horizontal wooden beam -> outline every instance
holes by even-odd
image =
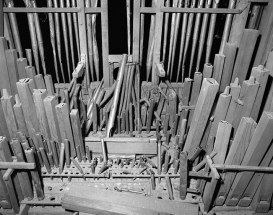
[[[105,142],[142,142],[146,143],[144,142],[156,141],[156,138],[144,138],[128,137],[110,137],[106,138],[94,137],[85,137],[85,141],[88,142],[98,142],[102,140],[100,139],[104,139]]]
[[[122,58],[122,55],[109,55],[108,58],[109,62],[112,63],[117,63],[121,62]],[[128,59],[127,62],[132,62],[132,55],[128,55]]]
[[[3,7],[3,12],[6,13],[77,13],[81,11],[81,9],[79,8],[47,8],[43,7],[39,8],[18,7]],[[103,8],[97,7],[95,8],[85,8],[85,10],[84,12],[89,14],[90,13],[101,13],[103,12]]]
[[[212,166],[218,170],[229,171],[245,171],[258,172],[262,172],[273,173],[273,167],[254,166],[249,166],[233,165],[216,164],[212,164]]]
[[[35,163],[31,163],[17,162],[0,162],[0,169],[9,169],[7,168],[16,169],[35,169]]]
[[[160,12],[174,13],[210,13],[215,14],[219,13],[224,14],[239,14],[243,11],[242,10],[236,9],[218,8],[183,8],[165,7],[161,7],[160,10]],[[140,13],[156,13],[158,12],[157,8],[147,7],[143,7],[140,9]]]

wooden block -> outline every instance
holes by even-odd
[[[54,96],[55,94],[54,86],[53,84],[52,77],[51,75],[47,75],[45,76],[44,76],[46,88],[48,93],[48,95]]]
[[[62,141],[58,122],[55,108],[58,104],[58,100],[57,97],[53,96],[49,96],[44,99],[44,105],[49,126],[51,136],[52,140],[59,144],[58,145],[60,148],[60,145],[59,145]]]
[[[51,138],[51,137],[49,125],[48,121],[44,104],[44,100],[47,96],[47,91],[44,89],[34,89],[33,97],[35,104],[37,115],[39,122],[40,133],[42,134],[44,140],[46,140],[49,145]],[[48,151],[51,152],[51,151],[52,150]],[[49,149],[51,148],[50,146]]]
[[[216,155],[213,159],[214,163],[219,164],[223,164],[225,160],[227,151],[229,144],[230,137],[232,126],[231,124],[225,121],[221,121],[218,126],[217,133],[214,146],[214,151],[218,153]]]
[[[240,201],[239,201],[238,205],[242,207],[246,207],[250,206],[250,205],[257,190],[264,176],[264,173],[255,173],[251,180],[246,189],[241,197]],[[270,163],[270,167],[273,167],[273,162],[271,162],[272,158],[273,150],[273,145],[270,146],[270,147],[259,166],[264,167],[268,167]]]
[[[19,130],[23,132],[26,136],[29,136],[27,127],[23,111],[21,102],[20,101],[19,97],[16,93],[15,98],[15,105],[13,107],[14,112],[17,123]]]
[[[9,78],[11,90],[11,95],[13,95],[17,94],[16,82],[19,80],[19,77],[17,69],[17,51],[14,49],[9,49],[11,50],[6,50],[5,55],[6,53],[6,57],[8,72]]]
[[[2,92],[2,89],[7,89],[9,94],[11,94],[12,93],[11,88],[9,74],[6,58],[5,51],[8,49],[7,44],[6,38],[2,37],[0,37],[0,68],[1,66],[0,75],[1,76],[0,83],[0,88]]]
[[[206,78],[212,78],[213,68],[213,67],[210,63],[206,63],[204,66],[203,73],[203,77]]]
[[[135,142],[131,141],[129,142],[105,142],[107,152],[110,154],[151,154],[156,155],[157,153],[157,144],[155,141],[147,142]],[[89,147],[90,151],[101,154],[102,152],[101,143],[100,141],[96,142],[91,142],[85,141],[85,145]]]
[[[25,69],[26,71],[27,78],[32,79],[34,84],[34,88],[37,89],[37,87],[35,81],[35,75],[36,77],[35,67],[31,66],[27,66]]]
[[[233,69],[236,57],[237,50],[237,46],[235,44],[227,43],[226,43],[224,47],[224,52],[222,53],[226,56],[225,61],[223,69],[222,77],[220,87],[220,93],[224,92],[224,91],[227,85],[228,87],[231,81]]]
[[[250,29],[244,29],[242,37],[242,40],[239,46],[238,54],[236,60],[232,77],[232,81],[234,81],[237,76],[239,79],[239,84],[242,84],[243,82],[247,77],[248,72],[250,63],[259,33],[259,31],[258,30]]]
[[[225,162],[226,165],[240,165],[243,159],[245,153],[248,147],[253,134],[257,124],[256,123],[253,119],[245,117],[243,117],[236,133],[233,141],[230,148],[226,159]],[[233,172],[227,172],[229,173],[225,173],[225,176],[221,185],[220,190],[216,199],[215,204],[216,205],[223,205],[230,188],[237,173]]]
[[[166,76],[166,72],[165,71],[162,63],[159,63],[158,65],[157,63],[155,67],[157,76],[161,77],[165,77]]]
[[[273,112],[264,112],[255,130],[252,138],[241,165],[255,166],[259,165],[273,138],[272,126],[273,126]],[[227,198],[226,203],[228,205],[237,205],[240,198],[247,185],[254,173],[252,172],[244,172],[242,173],[238,173],[235,178]]]
[[[6,121],[9,132],[11,138],[16,138],[17,136],[18,127],[17,122],[15,118],[15,114],[13,109],[14,99],[13,97],[9,95],[7,90],[5,89],[3,89],[3,95],[1,98],[1,102],[3,110],[3,111]]]
[[[76,67],[72,74],[73,78],[79,78],[83,75],[85,67],[85,62],[80,62],[76,65],[78,66]]]
[[[22,104],[23,111],[26,123],[30,137],[34,140],[34,144],[37,150],[39,149],[39,145],[37,140],[36,137],[36,133],[39,133],[39,123],[37,115],[33,98],[33,93],[31,89],[31,86],[33,86],[33,80],[31,79],[25,78],[27,79],[22,79],[18,82],[17,83],[17,87],[20,100]]]
[[[91,187],[75,185],[69,186],[69,191],[62,199],[62,206],[67,209],[73,209],[77,208],[77,210],[83,212],[87,212],[97,214],[147,214],[151,215],[163,213],[168,214],[179,214],[182,210],[184,215],[191,214],[197,214],[198,206],[196,205],[173,201],[149,198],[144,198],[141,196],[134,195],[112,191],[108,191],[100,189],[91,188]]]
[[[71,127],[70,119],[68,111],[68,107],[67,107],[66,103],[61,103],[56,106],[55,107],[57,117],[59,126],[60,132],[62,138],[62,142],[64,142],[65,139],[68,139],[70,144],[70,150],[71,156],[75,157],[76,155],[76,151],[75,144]]]
[[[251,76],[253,76],[259,84],[259,87],[254,104],[251,110],[251,112],[250,117],[254,119],[256,122],[258,119],[258,115],[259,115],[262,102],[264,95],[267,82],[269,73],[269,70],[265,69],[264,67],[260,65],[260,66],[252,68]]]
[[[235,130],[235,133],[239,125],[242,116],[243,117],[249,117],[259,88],[259,83],[256,82],[254,77],[252,75],[251,78],[248,80],[243,82],[242,88],[240,92],[240,97],[239,95],[238,101],[234,114],[234,119],[232,123],[233,126]]]
[[[41,74],[39,74],[34,77],[35,78],[35,82],[37,89],[46,89],[45,83],[43,77],[43,75]]]
[[[79,146],[81,151],[81,154],[83,158],[84,161],[86,157],[84,142],[83,141],[83,137],[81,129],[80,121],[79,112],[77,109],[73,109],[72,111],[71,109],[70,116],[71,122],[73,133],[75,143],[75,147]]]
[[[225,59],[226,58],[225,55],[221,54],[216,54],[215,56],[214,63],[214,67],[213,78],[220,84],[222,79],[223,67],[224,67]]]
[[[200,94],[197,101],[196,106],[193,117],[189,132],[187,137],[184,149],[184,151],[186,151],[189,153],[188,156],[191,157],[193,153],[196,148],[200,144],[206,124],[209,117],[214,100],[218,91],[219,85],[214,79],[204,79],[203,82]]]
[[[27,66],[27,59],[25,58],[21,58],[17,59],[17,64],[19,79],[27,78],[26,69],[25,69]]]
[[[225,120],[227,114],[231,99],[231,95],[229,93],[229,88],[228,86],[224,92],[220,94],[215,110],[213,121],[211,126],[210,135],[212,135],[214,138],[216,135],[218,126],[221,120]]]

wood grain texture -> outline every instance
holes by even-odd
[[[200,144],[202,137],[204,131],[209,117],[214,100],[218,91],[219,85],[214,79],[208,79],[204,78],[200,94],[197,102],[190,128],[186,141],[184,149],[185,152],[186,150],[189,154],[188,155],[190,158],[194,152],[195,148]]]
[[[273,126],[273,112],[264,112],[255,130],[252,138],[243,160],[241,164],[244,165],[254,166],[259,165],[273,138],[272,126]],[[237,205],[240,198],[247,185],[254,173],[252,172],[244,172],[242,173],[238,173],[235,178],[227,198],[226,203],[228,205]]]

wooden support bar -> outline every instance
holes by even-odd
[[[243,82],[247,77],[249,67],[252,57],[256,43],[259,34],[258,30],[249,29],[245,29],[243,32],[242,39],[240,43],[238,45],[239,48],[234,68],[232,77],[232,81],[234,81],[237,76],[239,79],[239,83],[242,84]]]
[[[71,127],[70,118],[69,116],[67,104],[63,103],[61,103],[56,106],[55,107],[57,117],[59,126],[60,132],[62,138],[62,142],[64,142],[65,139],[68,139],[70,143],[70,152],[72,157],[75,157],[76,155],[76,151],[75,144]]]
[[[243,157],[249,145],[250,139],[251,141],[252,136],[257,124],[256,123],[253,119],[245,117],[243,117],[236,133],[233,141],[229,150],[229,152],[225,161],[224,165],[240,165],[243,159]],[[226,174],[225,173],[224,183],[221,185],[220,190],[216,199],[215,204],[218,205],[223,205],[231,186],[236,175],[236,173],[232,173],[230,172]]]
[[[230,84],[232,76],[233,68],[235,62],[237,51],[237,46],[234,44],[229,43],[225,43],[223,53],[225,57],[225,60],[223,68],[222,76],[221,80],[220,89],[219,88],[220,93],[224,92],[225,88]]]
[[[184,151],[186,151],[189,153],[188,156],[191,157],[193,153],[197,146],[199,146],[208,118],[216,95],[218,91],[219,85],[214,79],[206,79],[206,77],[203,81],[201,92],[198,99],[190,128],[186,141],[184,149]]]
[[[255,101],[251,110],[250,117],[254,119],[256,122],[258,119],[258,117],[261,110],[260,110],[262,103],[263,98],[265,91],[269,74],[269,70],[260,65],[260,66],[252,68],[251,76],[253,76],[259,84],[259,88],[257,93]]]
[[[15,98],[15,105],[13,107],[14,112],[18,126],[19,130],[23,132],[26,136],[29,136],[26,123],[23,111],[21,102],[20,101],[19,97],[16,93]]]
[[[25,69],[27,66],[27,59],[25,58],[18,58],[17,60],[17,64],[19,79],[27,78],[26,70]]]
[[[27,170],[31,169],[35,169],[36,166],[35,163],[29,163],[19,162],[21,163],[17,162],[16,163],[14,162],[0,162],[0,169],[6,169],[8,168],[22,170],[27,169]]]
[[[7,42],[6,38],[2,37],[0,37],[0,64],[1,68],[0,73],[1,77],[0,82],[0,88],[2,92],[2,89],[7,89],[10,94],[13,93],[12,88],[11,90],[11,85],[9,75],[8,65],[6,60],[6,56],[5,52],[8,48]]]
[[[241,164],[243,165],[247,165],[251,166],[258,165],[261,161],[273,138],[273,132],[271,132],[273,124],[273,113],[269,112],[264,112],[255,130],[247,151]],[[245,189],[254,173],[248,172],[238,173],[235,178],[230,191],[227,198],[226,205],[237,205],[242,193]]]
[[[26,78],[28,79],[21,79],[17,84],[18,93],[21,101],[24,115],[29,134],[32,139],[33,139],[35,146],[38,150],[38,143],[36,137],[36,132],[39,132],[39,123],[32,94],[32,90],[31,89],[33,85],[33,80]]]
[[[77,109],[73,109],[72,111],[71,109],[70,116],[71,122],[73,133],[75,143],[75,147],[79,146],[81,151],[82,159],[85,160],[86,158],[85,145],[84,147],[83,137],[81,129],[80,122],[79,111]]]
[[[3,89],[3,95],[1,98],[1,102],[3,110],[3,111],[6,121],[9,132],[11,138],[15,138],[17,135],[18,126],[16,121],[14,112],[13,107],[14,101],[14,97],[9,95],[8,91],[5,89]]]
[[[17,94],[16,82],[19,80],[19,77],[17,69],[17,50],[13,49],[10,49],[5,51],[6,56],[6,60],[8,71],[9,80],[11,89],[11,94],[13,95]],[[7,78],[6,81],[8,80]]]

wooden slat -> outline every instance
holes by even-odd
[[[44,140],[46,140],[48,145],[49,145],[51,138],[50,130],[48,121],[44,104],[44,100],[47,96],[47,91],[44,89],[34,89],[33,97],[35,104],[37,114],[39,122],[39,128]],[[47,147],[49,148],[49,152],[51,152],[51,147]]]
[[[272,130],[273,124],[273,112],[264,112],[255,130],[247,151],[241,164],[246,165],[252,166],[259,165],[273,138],[273,134]],[[238,173],[235,178],[227,198],[226,205],[237,205],[238,202],[243,192],[248,184],[254,173],[252,172],[244,172],[242,173]]]
[[[8,130],[11,138],[16,138],[18,129],[18,126],[16,121],[14,112],[13,108],[14,100],[13,96],[10,96],[5,88],[4,90],[3,88],[3,95],[1,99],[1,102],[3,110],[4,115],[6,120]]]
[[[253,119],[249,118],[243,117],[239,126],[236,134],[230,148],[226,159],[225,162],[226,165],[237,165],[241,164],[241,162],[248,147],[254,131],[256,127],[256,123]],[[215,204],[216,205],[223,205],[225,201],[226,197],[231,186],[236,175],[236,173],[234,172],[228,172],[230,173],[225,173],[222,185],[221,184],[220,190],[216,199]]]
[[[0,37],[0,68],[1,66],[0,74],[1,78],[0,79],[0,88],[2,92],[2,89],[7,89],[10,95],[12,93],[10,83],[9,75],[6,58],[5,51],[8,49],[7,44],[6,38],[2,37]]]
[[[229,86],[232,76],[233,68],[235,62],[237,50],[237,46],[235,44],[227,43],[224,45],[224,49],[223,53],[226,58],[225,57],[225,61],[222,76],[220,87],[220,93],[221,93],[225,90],[226,86]]]
[[[19,79],[27,78],[26,70],[25,69],[27,66],[27,59],[25,58],[19,58],[18,60],[17,58],[17,63],[18,71]]]
[[[250,116],[252,118],[256,121],[258,120],[258,118],[262,102],[264,95],[267,82],[269,73],[269,71],[261,66],[257,66],[259,67],[255,67],[252,69],[251,76],[255,77],[256,81],[259,83],[259,87],[254,104],[253,105]]]
[[[134,10],[133,15],[133,62],[138,63],[139,63],[139,57],[140,49],[139,51],[140,37],[140,0],[136,0],[132,2],[134,2],[134,7],[133,5]]]
[[[16,82],[20,79],[19,78],[17,68],[17,50],[15,49],[9,49],[11,50],[6,50],[5,55],[6,53],[6,58],[9,78],[11,90],[11,95],[13,95],[17,94]]]
[[[200,144],[203,133],[208,120],[215,97],[218,91],[219,85],[214,79],[208,79],[204,78],[203,82],[199,97],[197,102],[189,132],[186,141],[184,149],[184,151],[186,151],[189,153],[188,156],[191,157],[194,151],[199,144]]]
[[[191,214],[197,214],[198,206],[196,205],[173,201],[164,200],[149,198],[143,198],[142,196],[123,193],[119,192],[102,190],[84,186],[72,185],[69,187],[69,191],[62,199],[62,204],[64,208],[69,209],[76,208],[82,212],[89,212],[96,214],[158,214],[162,213],[169,214],[179,214],[182,210],[184,215]]]
[[[58,100],[57,97],[53,96],[49,96],[44,99],[44,105],[48,122],[49,127],[52,140],[59,144],[62,142],[60,131],[56,114],[55,106],[58,104]]]
[[[23,111],[26,123],[30,137],[33,139],[36,148],[38,151],[39,146],[38,142],[36,138],[36,133],[40,132],[39,131],[39,123],[36,111],[32,93],[31,88],[32,85],[33,87],[33,81],[34,80],[26,78],[28,79],[21,79],[18,83],[17,81],[17,86],[18,92],[22,106]]]
[[[76,151],[75,144],[71,127],[70,118],[67,105],[66,103],[61,103],[57,105],[56,104],[55,108],[59,126],[60,132],[62,138],[62,142],[64,142],[65,139],[68,139],[70,144],[70,152],[71,156],[75,157],[76,155]]]
[[[245,29],[243,32],[242,39],[240,43],[238,44],[239,48],[234,68],[232,77],[232,81],[234,81],[237,76],[239,79],[239,83],[242,84],[243,82],[247,77],[249,67],[252,57],[256,43],[259,33],[259,31],[251,29]]]

